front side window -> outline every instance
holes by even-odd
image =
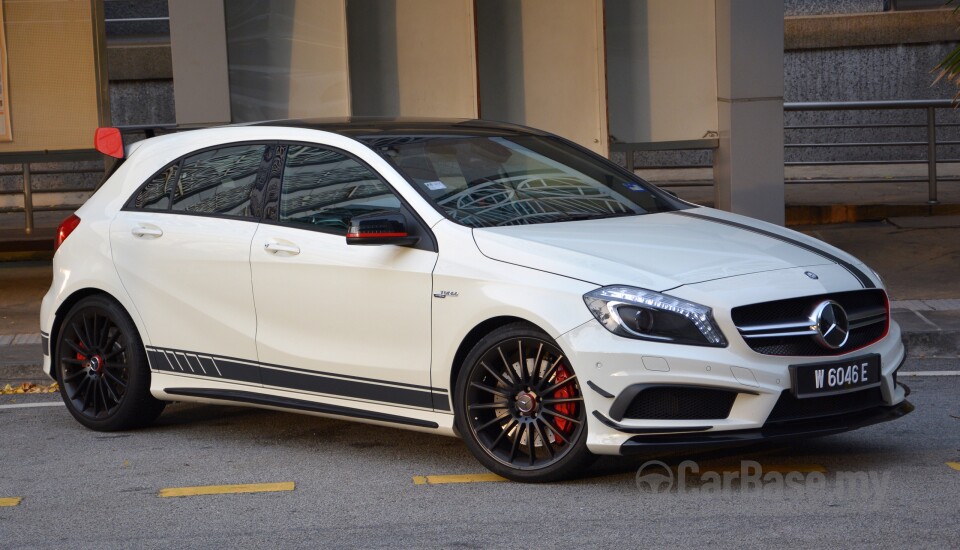
[[[475,228],[533,224],[637,215],[678,209],[679,205],[639,178],[632,177],[557,139],[539,136],[424,136],[363,137],[364,142],[392,162],[405,177],[447,217],[461,224]]]
[[[206,151],[185,158],[180,169],[180,176],[173,190],[172,211],[179,212],[209,214],[238,217],[257,217],[253,203],[253,190],[266,148],[264,144],[251,144],[225,147]]]
[[[291,145],[288,150],[282,180],[279,214],[279,222],[306,226],[315,229],[340,235],[346,235],[352,216],[378,212],[400,212],[401,203],[388,186],[370,169],[356,160],[336,151],[306,145]]]

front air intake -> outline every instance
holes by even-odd
[[[689,387],[656,386],[643,389],[630,401],[623,413],[623,419],[666,420],[713,420],[724,419],[728,417],[737,395],[736,392],[716,389]]]

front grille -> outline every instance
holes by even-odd
[[[736,307],[731,311],[733,321],[744,340],[753,350],[766,355],[793,356],[827,356],[845,354],[873,343],[883,337],[887,330],[889,319],[886,294],[880,288],[847,292],[801,297]],[[817,342],[811,316],[816,307],[825,300],[832,300],[841,305],[846,312],[849,322],[849,337],[844,345],[836,349],[831,349]]]
[[[774,423],[818,418],[860,411],[884,405],[881,389],[877,387],[870,389],[838,395],[800,399],[796,398],[789,390],[784,390],[767,420],[767,424]]]
[[[645,389],[634,397],[624,414],[625,419],[685,420],[701,420],[724,419],[728,417],[733,404],[737,396],[737,392],[704,388],[653,387]]]

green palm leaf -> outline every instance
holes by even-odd
[[[956,46],[932,71],[939,71],[932,84],[935,84],[944,79],[955,84],[960,88],[960,46]],[[960,10],[960,5],[957,5],[952,12],[955,16]],[[958,0],[948,0],[945,4],[956,4]],[[960,101],[960,90],[954,98],[955,101]]]

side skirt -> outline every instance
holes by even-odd
[[[171,395],[178,395],[268,406],[294,410],[318,413],[420,427],[437,429],[440,425],[429,421],[332,405],[315,403],[308,401],[235,390],[219,390],[195,388],[168,388],[163,391]]]

